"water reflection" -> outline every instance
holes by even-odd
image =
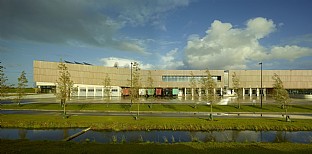
[[[83,142],[87,140],[103,143],[125,143],[149,142],[162,143],[187,142],[198,142],[196,141],[205,142],[282,142],[305,143],[312,143],[312,131],[299,131],[295,132],[279,131],[243,131],[228,130],[224,131],[209,131],[205,132],[201,131],[122,131],[118,132],[108,131],[90,131],[72,140],[78,142]],[[82,130],[83,129],[66,129],[44,130],[11,129],[0,129],[0,139],[17,139],[40,140],[61,140],[70,136]]]

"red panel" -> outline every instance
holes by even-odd
[[[123,90],[123,96],[128,96],[129,94],[129,90],[130,89],[126,88],[124,89]]]
[[[162,89],[157,88],[156,91],[156,95],[159,95],[157,96],[162,95]]]

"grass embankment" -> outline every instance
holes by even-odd
[[[214,142],[208,143],[187,143],[165,144],[150,144],[146,143],[138,144],[111,144],[89,143],[62,142],[56,141],[38,141],[16,140],[0,140],[1,152],[6,153],[63,153],[125,153],[129,154],[148,153],[171,153],[186,154],[193,153],[191,154],[202,153],[254,153],[252,154],[261,153],[270,153],[274,154],[281,153],[312,153],[312,144],[304,144],[282,143],[237,143],[233,142],[227,143],[218,143]]]
[[[140,104],[140,111],[161,111],[184,112],[206,112],[210,111],[210,106],[206,105],[197,105],[196,109],[193,104],[153,104],[152,107],[147,104]],[[66,108],[68,110],[73,110],[77,111],[82,110],[110,111],[137,111],[137,104],[133,104],[131,108],[129,104],[109,104],[108,107],[106,103],[104,104],[68,104]],[[285,112],[285,110],[281,109],[280,105],[263,105],[262,111],[259,105],[241,105],[241,108],[239,109],[234,105],[213,105],[213,112]],[[39,103],[37,104],[27,104],[20,106],[18,106],[15,104],[2,105],[1,108],[4,109],[32,109],[55,110],[62,110],[59,104],[43,103]],[[312,105],[292,105],[288,107],[288,112],[312,112]]]
[[[11,114],[7,115],[0,115],[0,119],[1,127],[31,128],[81,128],[92,127],[92,129],[111,130],[117,131],[126,130],[183,130],[198,131],[221,130],[253,130],[257,131],[262,130],[278,130],[289,131],[312,130],[312,125],[311,120],[302,120],[296,119],[291,122],[285,122],[285,118],[277,119],[247,119],[239,118],[241,119],[228,118],[230,119],[222,118],[215,118],[214,122],[203,118],[176,118],[172,117],[168,118],[158,117],[142,117],[138,120],[134,120],[134,118],[129,116],[72,116],[66,120],[62,118],[61,114],[55,115],[28,115]]]

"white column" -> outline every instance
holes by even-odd
[[[86,98],[88,95],[88,87],[86,87]]]
[[[79,98],[80,94],[80,87],[77,87],[78,90],[77,95]]]
[[[102,97],[104,97],[104,87],[102,87]]]
[[[259,88],[257,88],[256,94],[258,98],[260,96],[259,91],[260,93]]]
[[[266,96],[266,88],[264,88],[263,91],[263,96]]]
[[[214,96],[216,93],[216,89],[214,87],[213,93],[214,91]]]
[[[200,98],[201,96],[201,88],[199,88],[199,94],[198,94]]]
[[[220,88],[220,91],[222,97],[223,95],[223,88]]]
[[[245,95],[245,88],[242,88],[243,92],[242,93],[243,98]]]
[[[185,101],[187,99],[186,94],[186,88],[184,88],[185,92],[184,90],[184,95]]]
[[[96,95],[96,87],[94,87],[94,98]]]
[[[252,88],[250,88],[249,91],[250,97],[252,97]]]
[[[194,94],[194,88],[192,88],[191,91],[191,95],[193,98]]]

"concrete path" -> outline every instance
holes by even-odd
[[[262,117],[260,112],[254,112],[256,113],[248,112],[214,112],[211,114],[215,117],[226,118],[284,118],[283,113],[275,112],[266,112],[262,113]],[[140,116],[163,117],[208,117],[210,114],[210,112],[180,112],[160,111],[140,111],[139,114]],[[78,111],[72,110],[66,110],[67,114],[74,116],[84,115],[89,116],[136,116],[138,112],[136,111],[108,111],[86,110],[82,110]],[[2,109],[4,110],[0,110],[0,114],[36,114],[49,115],[62,114],[64,110],[42,110],[32,109],[34,110],[26,109],[15,110],[13,109]],[[312,119],[312,113],[290,113],[287,115],[289,115],[291,119]]]

